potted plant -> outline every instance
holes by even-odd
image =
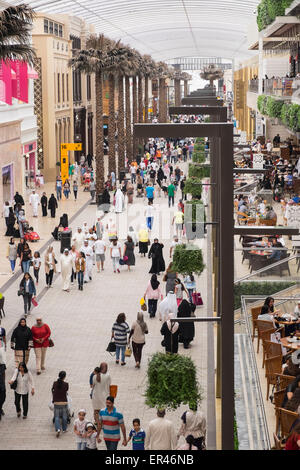
[[[206,166],[202,164],[190,164],[189,167],[188,177],[195,177],[199,179],[208,178],[210,177],[210,166]]]
[[[185,184],[184,191],[185,194],[191,194],[193,198],[200,199],[201,199],[202,191],[202,186],[201,179],[200,179],[196,177],[191,177],[187,179]]]
[[[196,246],[191,244],[182,244],[175,247],[173,259],[173,270],[183,275],[187,275],[192,272],[198,275],[202,273],[205,267],[203,260],[202,250]]]
[[[152,408],[162,408],[171,410],[175,410],[183,404],[190,405],[196,405],[202,401],[202,391],[198,383],[196,367],[193,361],[190,357],[173,354],[155,353],[148,363],[147,378],[147,387],[145,395],[147,405]]]

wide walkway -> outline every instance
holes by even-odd
[[[32,326],[37,314],[42,315],[43,321],[50,326],[55,347],[47,351],[46,371],[39,376],[35,375],[35,354],[31,352],[28,368],[33,372],[36,394],[29,399],[29,413],[27,421],[17,418],[13,402],[14,394],[8,385],[6,402],[4,406],[5,415],[0,423],[0,449],[75,449],[75,438],[70,425],[68,433],[56,439],[52,419],[53,414],[48,407],[51,397],[50,389],[60,370],[66,370],[70,393],[75,413],[82,407],[87,408],[87,417],[92,418],[92,408],[89,396],[89,376],[94,367],[104,360],[108,363],[113,385],[118,384],[118,395],[115,403],[118,410],[124,413],[126,428],[130,430],[133,418],[140,417],[143,428],[147,429],[148,422],[155,417],[156,411],[145,406],[144,395],[146,383],[146,364],[151,355],[157,351],[162,351],[160,329],[161,323],[157,318],[150,320],[146,312],[145,317],[150,331],[144,349],[141,369],[135,369],[133,357],[128,359],[125,367],[116,365],[114,359],[105,350],[110,339],[111,327],[118,313],[125,312],[128,323],[132,324],[139,309],[139,300],[143,296],[149,277],[150,261],[136,253],[136,265],[130,273],[124,267],[120,274],[113,274],[111,261],[107,255],[104,272],[98,274],[94,266],[93,281],[85,285],[82,293],[74,286],[69,294],[62,291],[61,280],[58,275],[52,289],[47,290],[45,286],[43,266],[41,270],[41,281],[38,288],[39,298],[39,305],[28,318],[28,325]],[[192,356],[197,365],[199,382],[202,386],[204,398],[202,404],[203,411],[207,413],[207,401],[214,402],[214,397],[207,397],[207,348],[213,348],[213,342],[207,342],[207,324],[197,322],[195,339],[190,350],[184,350],[181,344],[178,353]],[[22,299],[16,296],[19,280],[12,284],[5,292],[6,302],[6,318],[1,322],[10,335],[23,311]],[[173,209],[168,210],[166,198],[162,197],[155,200],[156,212],[156,224],[159,219],[159,211],[164,214],[160,219],[168,222],[160,228],[160,240],[165,244],[164,255],[167,266],[169,259],[169,246],[173,228],[170,224],[173,216]],[[135,199],[134,204],[119,217],[120,238],[124,239],[126,235],[126,221],[136,229],[145,220],[144,215],[145,204],[143,200]],[[96,220],[96,206],[88,205],[72,222],[73,231],[85,221],[90,225]],[[187,407],[182,407],[174,412],[168,412],[167,417],[173,421],[178,430],[180,426],[180,416]],[[11,379],[14,369],[13,351],[8,348],[7,355],[7,379]],[[206,270],[197,281],[197,288],[202,292],[206,306]],[[197,308],[197,316],[207,316],[206,308]],[[54,242],[55,253],[59,256],[59,242]],[[206,257],[205,240],[201,240],[201,244]],[[102,441],[98,449],[106,449]],[[108,213],[104,220],[114,216]],[[165,286],[160,275],[160,280],[165,291]]]

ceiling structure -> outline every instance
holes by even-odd
[[[167,60],[176,57],[216,57],[245,59],[253,54],[247,48],[247,27],[260,0],[29,0],[25,1],[38,11],[53,13],[67,13],[81,18],[94,25],[97,33],[103,33],[112,39],[116,39],[135,48],[143,54],[151,54],[155,60]],[[11,0],[11,4],[19,4],[21,0]]]

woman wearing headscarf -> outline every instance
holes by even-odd
[[[36,319],[36,324],[31,328],[33,339],[33,344],[34,350],[36,357],[36,369],[37,375],[40,375],[42,370],[45,370],[45,361],[47,349],[49,346],[49,339],[51,335],[51,331],[49,327],[45,322],[44,324],[40,315],[38,315]]]
[[[149,280],[144,296],[145,301],[147,297],[148,303],[148,310],[150,317],[151,318],[156,317],[155,316],[157,309],[157,305],[159,298],[163,299],[162,293],[160,287],[160,283],[157,279],[157,275],[153,274],[150,281]]]
[[[147,325],[144,320],[143,313],[138,311],[136,323],[135,321],[130,330],[129,341],[132,336],[132,345],[133,353],[136,363],[136,368],[140,368],[140,364],[142,355],[142,350],[145,343],[145,334],[148,334],[148,329]]]
[[[176,296],[174,292],[170,291],[163,301],[160,303],[159,308],[159,317],[162,322],[164,322],[167,320],[168,316],[170,313],[174,313],[176,317],[178,308],[177,303]]]
[[[163,281],[166,282],[166,294],[167,296],[168,292],[173,291],[174,293],[175,287],[175,281],[177,278],[177,272],[173,270],[173,265],[172,261],[169,265],[163,278]]]
[[[105,213],[108,213],[110,209],[110,195],[108,190],[106,186],[104,190],[103,189],[102,199],[102,203],[101,207]]]
[[[180,330],[179,341],[181,343],[183,343],[185,349],[188,349],[189,345],[190,342],[194,339],[195,333],[194,323],[192,322],[182,322],[180,326]],[[191,306],[188,301],[184,299],[180,304],[178,308],[177,317],[180,318],[190,318],[192,315],[192,311]]]
[[[149,235],[145,224],[143,224],[140,229],[138,234],[139,242],[139,253],[145,257],[145,256],[148,252]]]
[[[161,272],[165,270],[165,262],[163,256],[163,251],[164,245],[160,243],[159,242],[157,238],[155,238],[153,243],[148,254],[148,259],[152,258],[152,265],[150,270],[149,273],[157,274],[160,275],[160,271]]]
[[[56,266],[57,262],[56,260],[54,251],[52,246],[49,246],[45,255],[45,260],[44,258],[45,264],[46,284],[47,289],[48,287],[49,289],[52,285],[53,276],[56,271]]]
[[[24,362],[27,364],[29,357],[30,350],[33,346],[33,341],[32,332],[30,328],[26,324],[26,320],[24,317],[20,319],[18,326],[14,330],[11,337],[11,347],[15,352],[15,361],[17,368],[20,362]]]
[[[171,353],[177,353],[178,351],[179,326],[179,322],[171,322],[170,320],[176,317],[175,313],[170,313],[168,316],[168,320],[165,322],[163,324],[160,331],[161,333],[164,337],[162,344],[165,348],[165,351]]]
[[[51,213],[51,217],[54,218],[55,218],[56,209],[58,208],[57,200],[52,192],[50,199],[49,197],[48,205],[48,209],[49,209]]]
[[[94,421],[98,423],[99,413],[100,410],[106,407],[106,400],[107,396],[110,396],[110,392],[111,378],[108,372],[108,367],[107,363],[102,362],[100,366],[95,368],[92,383],[92,404],[94,412]]]
[[[128,267],[128,271],[130,271],[130,266],[135,266],[134,244],[134,243],[131,237],[128,234],[127,239],[127,241],[125,241],[124,246],[123,254],[123,258],[125,257],[129,258],[125,261],[125,263]]]
[[[8,216],[6,221],[7,223],[7,230],[5,234],[5,236],[14,236],[14,226],[16,218],[13,212],[13,208],[11,207],[9,207],[9,211]]]

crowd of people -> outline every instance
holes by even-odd
[[[177,317],[190,317],[195,315],[194,295],[196,290],[196,283],[192,272],[182,280],[171,264],[176,246],[184,242],[184,185],[186,177],[179,165],[192,157],[193,144],[191,140],[171,140],[153,139],[146,145],[144,158],[131,162],[128,169],[129,176],[118,185],[114,171],[108,176],[102,198],[102,212],[91,225],[85,222],[73,232],[69,249],[65,248],[62,254],[57,257],[54,247],[50,245],[43,254],[38,251],[33,251],[23,235],[17,243],[18,233],[10,234],[7,256],[13,274],[19,261],[23,274],[16,294],[24,300],[24,315],[12,333],[10,345],[14,352],[16,369],[8,383],[14,391],[17,417],[27,418],[30,405],[29,395],[36,394],[33,375],[28,366],[30,351],[34,350],[36,362],[36,375],[45,374],[47,349],[54,345],[51,339],[51,329],[38,313],[33,327],[27,327],[28,317],[37,301],[38,288],[40,280],[40,269],[44,270],[46,287],[51,288],[56,276],[60,275],[62,291],[72,293],[77,280],[78,290],[83,291],[86,283],[97,283],[97,275],[107,270],[107,257],[111,262],[111,269],[116,275],[131,270],[139,262],[138,255],[149,258],[149,276],[141,302],[141,309],[132,325],[127,324],[125,313],[120,313],[111,327],[111,340],[116,348],[115,363],[126,367],[126,358],[133,354],[136,369],[140,369],[142,364],[142,353],[151,330],[145,317],[147,309],[150,319],[158,318],[161,323],[162,346],[167,353],[179,353],[179,342],[185,349],[189,348],[195,336],[194,323],[170,322]],[[180,429],[176,432],[173,424],[165,418],[165,409],[158,410],[156,419],[150,422],[145,432],[139,418],[134,418],[130,432],[126,432],[123,415],[115,407],[117,386],[112,385],[107,363],[102,363],[91,373],[89,383],[93,415],[92,419],[87,420],[88,412],[81,408],[73,424],[77,450],[95,450],[103,437],[108,450],[116,449],[121,438],[125,447],[131,440],[133,450],[154,450],[165,449],[200,450],[205,448],[206,421],[202,412],[195,407],[182,414]],[[51,389],[52,397],[53,421],[57,438],[67,431],[73,415],[70,385],[66,380],[66,371],[61,371]],[[164,253],[165,245],[151,235],[156,215],[154,203],[162,197],[168,198],[168,206],[176,211],[173,220],[174,234],[169,251]],[[134,195],[144,198],[145,214],[145,223],[136,227],[130,226],[125,240],[120,239],[114,214],[123,213],[126,204],[132,204]],[[45,193],[41,198],[34,190],[29,198],[34,217],[38,216],[38,209],[41,204],[42,216],[48,216],[47,208],[53,216],[62,197],[69,198],[72,189],[68,179],[64,184],[58,176],[55,185],[56,197],[50,207]],[[74,200],[77,200],[78,184],[88,187],[93,200],[95,196],[91,157],[71,167],[69,175],[73,185]],[[4,415],[6,354],[7,342],[5,329],[0,327],[0,419]],[[62,216],[56,235],[69,225]],[[183,435],[187,442],[179,447],[178,438]],[[20,227],[19,216],[25,211],[18,210],[17,219]],[[181,196],[178,202],[176,196],[180,190]],[[170,257],[170,262],[165,262],[166,255]]]

